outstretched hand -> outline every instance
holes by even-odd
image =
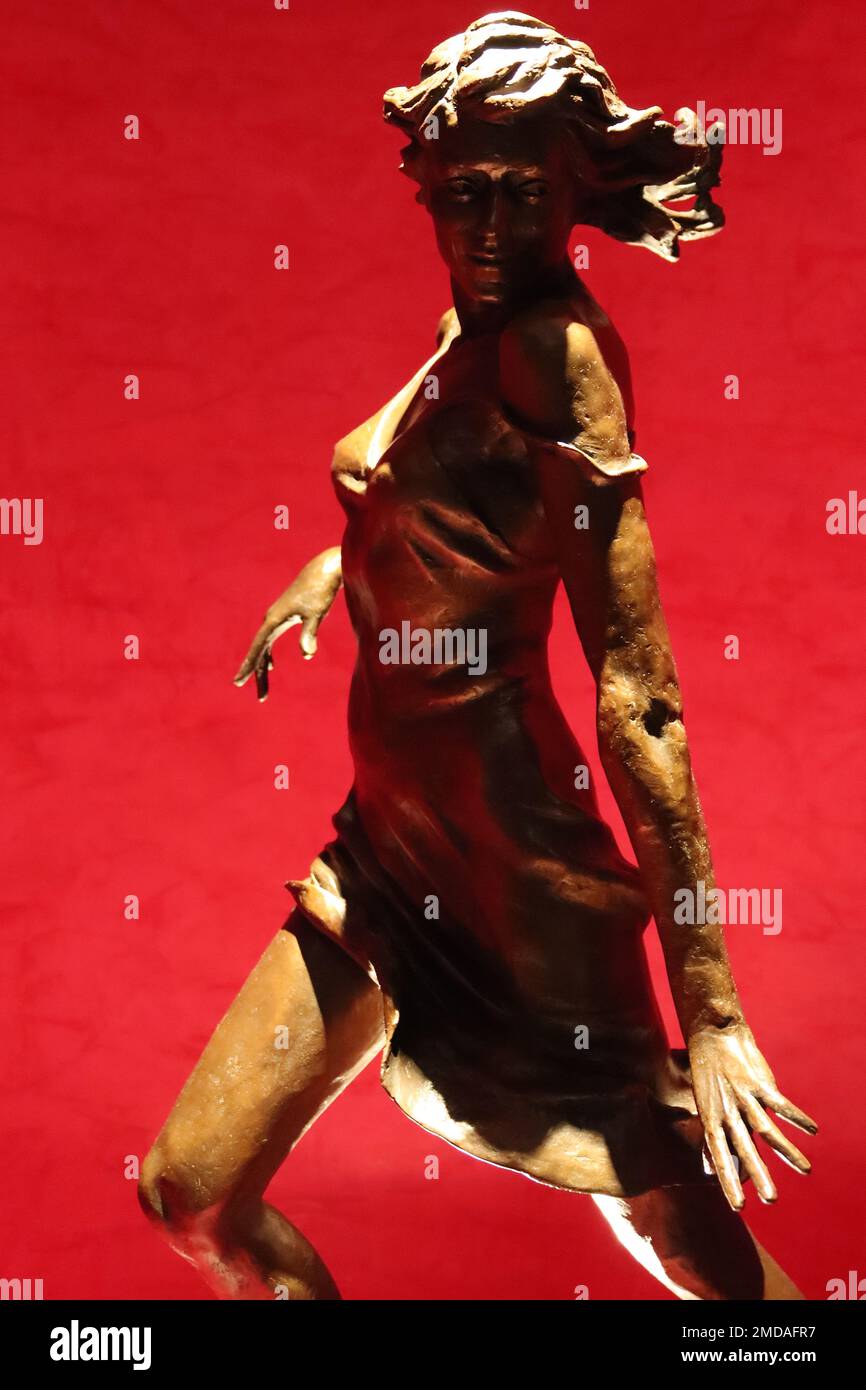
[[[779,1091],[772,1073],[745,1022],[722,1029],[708,1027],[695,1033],[688,1043],[695,1100],[705,1133],[705,1155],[716,1174],[731,1208],[741,1209],[745,1201],[737,1164],[751,1177],[761,1200],[770,1204],[777,1199],[777,1189],[754,1143],[753,1134],[759,1134],[776,1154],[804,1175],[811,1170],[810,1162],[769,1117],[768,1110],[812,1136],[817,1132],[817,1124]]]
[[[292,583],[268,610],[234,679],[234,684],[241,688],[254,674],[259,702],[265,700],[269,692],[269,672],[274,669],[272,650],[277,639],[290,628],[300,625],[299,644],[304,659],[310,659],[316,654],[318,628],[329,610],[338,591],[342,580],[339,548],[332,548],[318,556],[303,569]]]

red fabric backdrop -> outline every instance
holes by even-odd
[[[290,905],[282,881],[306,869],[349,782],[345,711],[353,645],[342,601],[324,626],[317,661],[304,665],[286,640],[266,707],[230,681],[263,609],[311,554],[340,538],[328,470],[333,442],[378,406],[428,354],[449,291],[424,214],[397,173],[399,138],[380,124],[380,93],[413,77],[431,46],[478,16],[481,7],[445,0],[432,7],[293,0],[287,13],[268,0],[77,0],[76,5],[23,2],[8,17],[0,62],[4,164],[3,495],[44,498],[44,543],[2,535],[5,818],[0,1276],[43,1277],[46,1297],[200,1297],[203,1286],[141,1220],[124,1159],[143,1155],[208,1035]],[[715,241],[686,247],[678,268],[589,231],[589,283],[630,344],[638,405],[638,448],[650,462],[646,491],[697,771],[722,885],[784,889],[783,932],[731,927],[729,946],[749,1019],[784,1089],[823,1123],[808,1181],[778,1165],[779,1205],[746,1208],[758,1236],[814,1298],[864,1260],[861,1174],[864,932],[862,921],[864,537],[826,534],[825,502],[865,483],[854,434],[860,417],[863,184],[851,178],[864,17],[854,5],[698,0],[680,14],[655,4],[544,2],[541,16],[593,45],[630,105],[782,108],[783,150],[730,146],[721,190],[730,225]],[[349,1298],[570,1298],[579,1283],[596,1299],[669,1297],[610,1241],[592,1204],[467,1160],[406,1122],[379,1089],[371,1068],[304,1141],[271,1190],[324,1254]],[[553,634],[555,683],[578,732],[593,746],[591,693],[564,603]],[[290,765],[291,791],[273,790],[275,763]],[[141,920],[124,920],[124,896],[140,894]],[[141,400],[123,399],[126,374],[141,376]],[[290,270],[274,270],[275,244],[290,246]],[[123,659],[125,635],[139,635],[140,661]],[[740,661],[723,659],[726,635],[739,635]],[[290,506],[288,533],[271,524],[278,503]],[[122,138],[128,114],[140,117],[140,140]],[[740,399],[724,399],[725,374],[739,376]],[[428,1153],[441,1158],[439,1181],[424,1178]]]

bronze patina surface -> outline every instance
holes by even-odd
[[[332,475],[346,521],[342,544],[313,559],[269,610],[236,679],[267,695],[274,640],[297,624],[304,656],[315,654],[318,628],[342,584],[358,645],[349,709],[354,785],[308,875],[289,883],[298,908],[272,943],[211,1040],[144,1166],[143,1204],[223,1297],[336,1297],[336,1285],[307,1240],[261,1197],[272,1174],[315,1117],[379,1049],[386,1090],[416,1122],[470,1154],[560,1188],[589,1193],[627,1249],[683,1298],[798,1298],[798,1292],[738,1217],[746,1178],[765,1202],[777,1192],[753,1135],[805,1173],[810,1165],[768,1113],[814,1133],[814,1122],[781,1094],[744,1018],[718,923],[678,924],[675,894],[715,883],[641,489],[627,357],[620,337],[568,260],[569,232],[580,222],[675,261],[681,242],[714,234],[723,220],[713,200],[721,152],[683,111],[676,129],[659,111],[627,108],[590,50],[524,14],[490,14],[432,52],[416,85],[387,92],[384,115],[409,138],[403,156],[451,276],[454,303],[440,321],[435,352],[389,403],[336,445]],[[566,584],[578,640],[596,682],[598,746],[638,861],[621,856],[592,789],[574,773],[587,762],[554,698],[546,661],[552,604],[559,582]],[[642,933],[655,918],[686,1047],[670,1050],[647,972]],[[291,1047],[273,1048],[278,1026],[289,1027]]]

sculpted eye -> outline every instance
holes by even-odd
[[[449,181],[447,186],[450,197],[455,201],[460,202],[467,202],[476,196],[476,186],[471,180],[464,178],[456,178]]]
[[[544,182],[540,180],[532,180],[520,185],[520,193],[525,200],[534,203],[540,202],[548,193],[548,185]]]

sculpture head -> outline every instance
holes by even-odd
[[[524,14],[509,11],[487,15],[435,48],[422,67],[417,86],[391,88],[385,95],[384,116],[409,136],[401,168],[419,184],[418,198],[433,216],[439,249],[456,283],[469,299],[498,301],[564,262],[570,233],[576,222],[597,226],[621,241],[644,246],[671,261],[679,256],[679,242],[712,234],[723,224],[722,211],[712,202],[711,189],[718,184],[722,143],[709,143],[686,107],[677,112],[677,127],[662,119],[661,109],[634,110],[621,101],[609,76],[585,44],[565,38],[545,23]],[[689,208],[669,206],[693,200]]]

